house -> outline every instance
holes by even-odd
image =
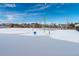
[[[6,28],[6,25],[4,24],[0,24],[0,28]]]
[[[79,24],[76,24],[75,27],[76,30],[79,31]]]

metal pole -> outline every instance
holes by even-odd
[[[46,26],[46,15],[44,15],[44,26],[43,24],[44,28],[44,32],[45,32]],[[45,2],[44,7],[46,7],[46,3]]]

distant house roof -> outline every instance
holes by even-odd
[[[77,27],[79,27],[79,24],[74,25]]]

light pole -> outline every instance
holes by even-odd
[[[43,24],[44,28],[44,32],[45,32],[46,26],[46,15],[44,15],[44,26]],[[46,7],[46,2],[44,5],[45,9]],[[45,14],[46,14],[46,13],[45,12]]]
[[[66,16],[66,29],[68,29],[68,24],[69,24],[68,20],[68,16]]]

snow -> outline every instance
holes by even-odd
[[[79,32],[75,30],[53,30],[55,31],[51,31],[51,33],[50,37],[56,39],[68,41],[73,42],[79,43]]]
[[[22,28],[2,28],[1,30],[0,28],[0,33],[7,34],[19,34],[27,32],[30,32],[31,30],[32,29]]]
[[[75,56],[73,55],[78,56],[79,56],[79,44],[77,43],[64,41],[62,40],[53,39],[49,37],[45,36],[22,36],[15,34],[0,34],[0,56],[73,56],[71,55]]]
[[[73,42],[79,43],[79,32],[75,30],[51,30],[49,35],[49,30],[45,30],[44,32],[44,29],[38,28],[29,28],[31,29],[27,28],[2,28],[1,30],[0,28],[0,33],[5,34],[16,34],[22,36],[47,36],[55,39],[68,41]],[[36,31],[36,35],[34,35],[34,31]]]
[[[26,36],[48,36],[47,33],[48,35],[48,31],[45,31],[41,29],[32,29],[32,30],[28,32],[27,30],[27,33],[29,34],[23,33],[19,35]],[[36,35],[34,35],[34,32],[36,32]]]
[[[47,30],[44,31],[43,29],[35,29],[29,28],[31,29],[27,28],[1,28],[0,31],[0,56],[58,56],[56,55],[61,56],[59,55],[64,56],[62,55],[67,56],[73,56],[71,55],[76,56],[78,55],[79,57],[79,32],[75,30],[52,30],[51,29],[50,34],[49,36],[49,31]],[[36,31],[37,33],[35,36],[33,32]]]
[[[17,34],[23,36],[46,36],[48,33],[48,31],[43,31],[45,30],[38,28],[37,29],[29,28],[31,29],[27,28],[5,28],[7,29],[4,28],[2,29],[0,29],[0,33],[5,34]],[[34,31],[36,31],[36,35],[34,35]]]

